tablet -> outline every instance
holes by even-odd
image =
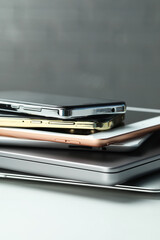
[[[76,146],[78,145],[60,143],[47,141],[42,141],[26,139],[15,138],[7,137],[0,137],[0,145],[3,146],[7,146],[11,147],[12,146],[30,148],[37,148],[56,149],[69,149],[74,151],[78,150],[89,151],[98,151],[117,152],[126,152],[133,151],[142,145],[151,135],[152,134],[150,134],[145,135],[145,136],[127,141],[119,143],[112,144],[107,146],[108,147],[97,148],[99,147],[89,147],[81,145],[82,146]]]

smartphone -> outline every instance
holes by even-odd
[[[0,168],[23,172],[31,174],[39,175],[43,176],[60,178],[86,182],[94,184],[107,185],[113,185],[122,183],[134,178],[156,171],[160,168],[160,149],[159,145],[160,141],[160,132],[157,132],[149,139],[144,143],[142,147],[131,153],[122,153],[96,152],[77,151],[65,150],[33,148],[28,149],[24,148],[16,147],[1,147],[0,152]]]
[[[80,118],[90,116],[96,116],[110,114],[121,114],[125,113],[126,109],[126,105],[124,101],[120,101],[103,99],[77,97],[63,96],[51,94],[45,94],[26,92],[22,92],[19,91],[15,92],[0,92],[0,110],[4,111],[22,113],[40,116],[50,117],[63,119]]]
[[[92,147],[102,147],[121,142],[140,137],[147,134],[160,129],[160,115],[156,113],[146,112],[140,112],[137,107],[137,111],[131,111],[128,109],[126,116],[126,125],[122,126],[112,129],[108,131],[102,131],[97,133],[86,135],[82,135],[62,133],[54,132],[50,131],[34,130],[29,129],[11,128],[0,128],[0,135],[3,136],[29,139],[36,140],[49,141],[69,144],[78,145],[82,145]],[[133,123],[128,123],[129,119],[133,119],[130,121]]]
[[[92,133],[95,131],[101,131],[108,130],[116,126],[121,124],[124,120],[125,115],[124,114],[110,115],[107,117],[97,117],[96,119],[92,118],[79,119],[75,120],[63,120],[48,118],[43,118],[45,117],[38,118],[34,116],[30,116],[14,114],[7,114],[3,112],[3,114],[1,111],[0,116],[0,127],[10,127],[31,128],[47,128],[57,130],[57,132],[60,128],[62,131],[67,130],[72,133],[77,133],[76,129],[77,130],[82,130],[81,133],[83,134]]]

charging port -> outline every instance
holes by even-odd
[[[0,104],[0,109],[7,110],[17,110],[9,104]]]

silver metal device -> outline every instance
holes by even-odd
[[[47,177],[51,177],[67,179],[101,185],[113,185],[122,183],[134,178],[150,173],[159,169],[160,167],[160,150],[159,146],[160,138],[160,133],[156,132],[150,139],[144,143],[142,147],[133,152],[129,153],[118,153],[100,152],[78,151],[51,149],[47,149],[31,148],[29,149],[17,147],[12,148],[6,147],[1,147],[0,152],[0,168],[23,172],[35,175],[39,175]]]
[[[84,187],[99,188],[107,190],[119,190],[124,191],[145,193],[154,194],[159,194],[160,192],[160,172],[155,172],[134,180],[131,182],[126,182],[122,184],[118,184],[113,186],[102,185],[89,183],[85,182],[71,180],[69,179],[55,178],[53,177],[51,178],[43,176],[33,175],[22,173],[20,172],[8,171],[4,169],[0,169],[0,178],[3,179],[7,179],[22,180],[36,182],[48,183],[61,184],[69,185],[78,187],[79,186]]]

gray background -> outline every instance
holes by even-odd
[[[156,0],[57,0],[0,0],[0,86],[1,90],[28,90],[72,95],[111,98],[125,100],[129,105],[159,108],[160,106],[159,94],[160,86],[159,82],[160,74],[160,1]]]

